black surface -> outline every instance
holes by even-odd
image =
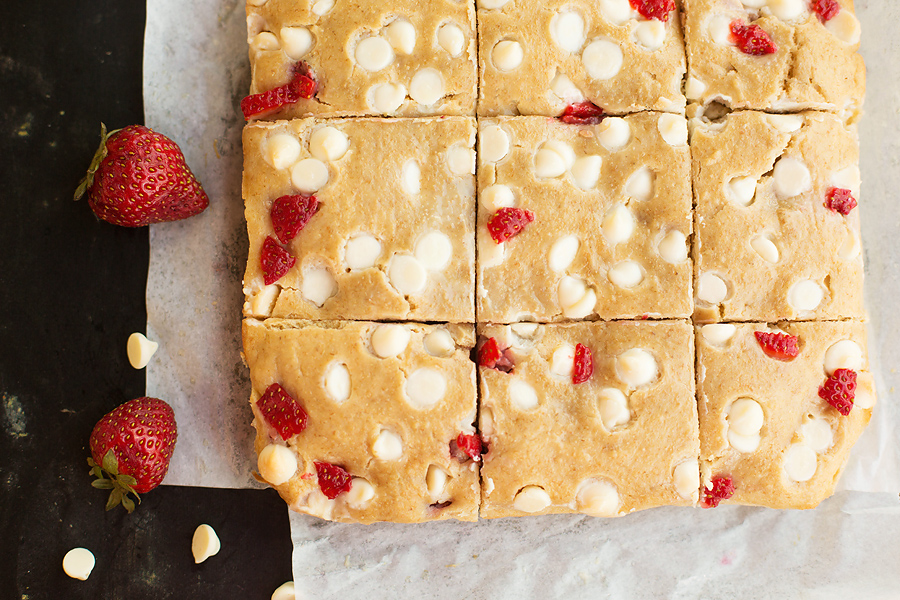
[[[278,585],[291,578],[288,522],[284,503],[271,491],[242,491],[163,487],[147,494],[134,514],[104,511],[105,493],[91,487],[86,465],[88,436],[96,420],[117,405],[144,393],[144,373],[130,368],[124,350],[128,334],[144,329],[146,318],[144,296],[148,258],[148,230],[120,228],[97,220],[85,202],[72,202],[72,194],[97,145],[101,120],[112,129],[143,122],[141,73],[144,2],[44,0],[27,4],[0,1],[0,184],[3,208],[0,226],[0,418],[0,598],[196,598],[267,598]],[[194,529],[203,522],[213,525],[222,540],[222,552],[202,565],[194,565],[189,546]],[[63,554],[76,545],[89,548],[97,558],[96,568],[86,583],[68,578],[61,569]]]

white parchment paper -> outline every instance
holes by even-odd
[[[900,409],[896,400],[900,359],[900,270],[900,212],[893,201],[900,187],[900,84],[900,43],[894,27],[900,20],[899,4],[856,0],[857,13],[863,25],[863,53],[870,71],[865,120],[861,122],[863,187],[861,206],[870,319],[869,350],[880,397],[871,424],[856,446],[838,489],[850,490],[807,512],[725,507],[710,511],[664,508],[607,521],[567,515],[481,522],[358,526],[334,524],[299,515],[291,515],[296,585],[316,597],[381,598],[389,589],[428,598],[586,597],[755,598],[897,598],[900,580]],[[240,358],[241,279],[247,246],[240,191],[242,118],[237,104],[249,87],[244,0],[148,0],[144,63],[145,116],[147,125],[175,139],[209,195],[211,206],[203,215],[182,222],[151,226],[151,259],[147,290],[148,336],[161,344],[147,370],[147,394],[166,399],[175,409],[180,435],[166,484],[253,488],[248,380]]]

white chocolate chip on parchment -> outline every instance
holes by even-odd
[[[129,362],[134,369],[142,369],[147,366],[151,358],[158,349],[159,344],[146,338],[143,334],[136,332],[127,337],[126,352]]]

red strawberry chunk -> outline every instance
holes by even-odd
[[[264,92],[247,96],[241,102],[241,108],[246,120],[273,112],[287,105],[295,103],[301,99],[311,98],[317,92],[317,81],[306,63],[302,61],[294,66],[291,80],[285,84]]]
[[[798,337],[783,333],[755,331],[754,334],[758,343],[766,355],[772,358],[783,361],[792,361],[799,353]]]
[[[735,486],[730,476],[718,476],[711,479],[712,488],[704,487],[704,497],[701,503],[702,508],[716,508],[722,500],[731,498],[735,491]]]
[[[826,200],[825,207],[832,211],[846,216],[859,205],[856,200],[852,195],[851,190],[847,189],[831,187],[826,194]]]
[[[492,216],[487,225],[489,233],[494,241],[499,244],[505,242],[519,234],[530,222],[534,221],[534,215],[532,211],[519,208],[505,207],[500,209]]]
[[[470,434],[460,433],[455,441],[451,441],[450,446],[450,454],[462,462],[471,459],[476,462],[481,461],[482,445],[481,437],[476,434]]]
[[[293,436],[302,433],[306,428],[308,417],[307,413],[285,389],[277,383],[273,383],[268,387],[263,395],[257,402],[257,406],[268,424],[276,430],[283,440],[287,440]]]
[[[583,125],[596,124],[601,122],[604,114],[603,109],[588,100],[580,103],[571,104],[566,107],[559,118],[563,122],[568,124]]]
[[[854,370],[848,369],[837,369],[826,381],[824,385],[819,388],[819,396],[836,409],[844,416],[849,415],[854,405],[855,393],[857,382],[857,374]]]
[[[478,365],[507,373],[511,373],[514,368],[514,362],[507,349],[500,350],[499,342],[494,338],[489,338],[481,347],[478,352]]]
[[[777,51],[777,46],[766,31],[757,25],[744,25],[739,19],[731,22],[730,26],[731,36],[732,40],[743,53],[750,55],[758,56],[772,54]]]
[[[663,22],[667,22],[671,13],[675,8],[675,4],[674,0],[630,0],[630,4],[633,9],[637,10],[640,15],[647,19],[656,19]]]
[[[276,282],[290,270],[294,266],[296,259],[286,250],[278,244],[274,238],[267,236],[262,248],[260,259],[263,272],[265,285],[269,285]]]
[[[813,0],[811,3],[811,8],[813,12],[815,12],[823,23],[827,22],[836,16],[840,12],[841,7],[837,0]]]
[[[318,202],[316,196],[286,195],[278,198],[274,201],[270,211],[273,227],[278,238],[283,244],[287,244],[298,234],[314,215],[318,207]]]
[[[583,383],[589,380],[593,373],[593,368],[592,353],[588,347],[580,343],[575,346],[574,362],[574,366],[572,378],[573,384],[578,384]]]
[[[339,466],[324,462],[315,461],[314,463],[317,473],[319,487],[325,496],[329,499],[334,499],[342,493],[350,491],[352,483],[352,479],[349,473]]]

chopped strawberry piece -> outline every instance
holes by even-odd
[[[841,7],[837,0],[812,0],[811,5],[812,12],[815,12],[823,23],[827,22],[836,16],[840,12]]]
[[[501,350],[498,341],[494,338],[489,338],[481,347],[478,352],[478,365],[507,373],[511,373],[514,368],[514,363],[507,349]]]
[[[826,194],[826,200],[825,207],[846,217],[858,204],[855,198],[853,198],[851,190],[847,189],[831,187]]]
[[[590,101],[585,101],[579,103],[571,104],[566,107],[559,118],[563,123],[578,125],[585,125],[601,123],[604,113],[602,109]]]
[[[758,56],[772,54],[777,51],[777,46],[766,31],[757,25],[744,25],[739,19],[731,22],[730,26],[731,36],[732,40],[743,53],[750,55]]]
[[[593,367],[592,354],[589,348],[579,342],[575,347],[574,362],[574,366],[572,378],[573,384],[578,384],[583,383],[589,380],[593,373]]]
[[[854,405],[855,393],[857,382],[857,374],[854,370],[848,369],[837,369],[826,381],[824,385],[819,388],[819,396],[836,409],[844,416],[849,415]]]
[[[315,213],[318,207],[318,202],[316,196],[286,195],[278,198],[274,201],[270,211],[273,227],[278,238],[283,244],[289,243],[305,226]]]
[[[269,285],[276,282],[292,268],[297,260],[290,253],[278,244],[274,238],[267,236],[262,248],[260,259],[263,272],[265,285]]]
[[[464,462],[469,459],[477,462],[481,460],[482,446],[481,438],[476,434],[468,434],[460,433],[456,439],[450,442],[450,453],[458,460]]]
[[[704,488],[704,497],[700,505],[705,508],[716,508],[722,500],[731,498],[735,491],[735,486],[730,476],[718,476],[711,479],[712,488]]]
[[[285,84],[264,92],[247,96],[241,102],[241,108],[246,120],[273,112],[287,105],[295,103],[301,99],[311,98],[317,91],[317,82],[307,63],[301,61],[293,67],[291,80]]]
[[[257,406],[268,424],[272,426],[285,441],[293,436],[303,432],[306,428],[308,417],[307,413],[285,389],[277,383],[273,383],[268,387],[263,395],[257,402]]]
[[[799,353],[798,337],[782,333],[756,331],[754,334],[757,341],[765,354],[772,358],[783,361],[792,361]]]
[[[352,479],[349,473],[339,466],[324,462],[315,461],[314,463],[317,473],[319,487],[325,496],[329,499],[335,499],[339,494],[350,491],[352,483]]]
[[[500,209],[492,216],[487,225],[489,233],[494,241],[499,244],[505,242],[519,234],[530,222],[534,221],[534,215],[532,211],[519,208],[505,207]]]
[[[667,22],[671,13],[675,8],[675,0],[629,0],[633,9],[637,10],[640,15],[647,19],[656,19],[663,22]]]

